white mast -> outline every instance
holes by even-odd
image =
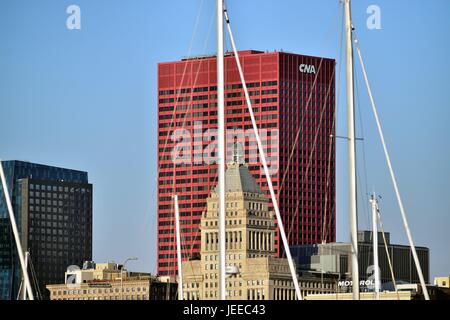
[[[3,189],[4,194],[11,223],[12,230],[14,235],[15,242],[18,253],[26,290],[30,300],[34,300],[34,298],[26,266],[19,234],[11,202],[11,197],[10,199],[9,190],[6,181],[5,175],[3,169],[2,161],[0,159],[0,173]]]
[[[231,28],[227,11],[225,9],[225,19],[227,24],[227,28],[239,73],[251,119],[254,132],[264,171],[267,181],[272,201],[276,215],[279,230],[288,262],[296,293],[298,299],[302,301],[302,296],[297,277],[296,268],[291,255],[289,246],[281,216],[278,204],[267,163],[263,146],[259,134],[257,125],[253,111],[251,101],[246,84],[242,68]]]
[[[224,41],[223,0],[217,0],[217,83],[217,91],[218,143],[218,164],[219,168],[218,172],[219,212],[218,223],[219,231],[218,235],[219,243],[219,286],[220,300],[226,300],[226,278],[225,233],[226,204],[225,201],[225,145],[225,121],[224,98]]]
[[[346,43],[347,91],[347,102],[348,112],[347,116],[348,134],[348,163],[349,207],[349,213],[350,235],[352,254],[352,276],[353,300],[359,300],[359,277],[358,254],[357,232],[358,222],[357,218],[356,171],[356,148],[355,144],[354,97],[354,71],[353,58],[352,35],[353,28],[351,16],[350,0],[344,0],[345,12]]]
[[[176,234],[177,249],[178,279],[178,299],[182,301],[184,297],[183,292],[183,282],[182,263],[181,242],[180,221],[179,216],[178,195],[173,195],[175,211]]]
[[[22,300],[26,300],[27,296],[27,292],[26,287],[22,284],[24,284],[24,279],[23,276],[19,287],[17,298],[18,301],[20,296],[22,293]],[[25,252],[25,268],[28,272],[28,265],[29,255],[29,251]]]
[[[28,264],[29,256],[29,252],[27,252],[29,251],[25,252],[25,269],[28,273]],[[26,288],[23,288],[23,293],[22,300],[26,300],[27,298],[27,292]]]
[[[378,255],[378,221],[377,217],[378,209],[378,203],[375,192],[374,192],[372,197],[370,201],[372,209],[372,222],[373,226],[372,228],[373,250],[373,263],[375,279],[375,289],[376,299],[379,300],[380,284],[381,284],[380,277],[379,261],[378,260],[379,256]]]

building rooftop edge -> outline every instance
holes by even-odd
[[[308,54],[304,54],[287,51],[279,50],[268,51],[268,50],[265,51],[249,49],[239,50],[238,52],[241,57],[244,56],[263,54],[285,54],[294,55],[313,58],[322,58],[328,60],[336,61],[336,58],[316,56]],[[166,61],[158,62],[158,65],[162,64],[179,63],[190,61],[209,59],[215,58],[217,54],[200,54],[198,55],[189,56],[185,57],[181,57],[179,60],[171,61]],[[225,52],[225,57],[234,56],[234,53],[230,51]]]
[[[88,174],[88,171],[81,170],[68,168],[58,166],[54,165],[50,165],[34,162],[23,160],[1,160],[2,163],[17,163],[28,164],[45,167],[59,169],[76,172],[87,174]]]

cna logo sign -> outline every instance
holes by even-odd
[[[300,72],[303,73],[312,74],[316,74],[316,69],[314,65],[302,64],[300,64],[299,69]]]

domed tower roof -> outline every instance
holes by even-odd
[[[225,175],[225,192],[235,192],[252,193],[263,194],[262,190],[255,179],[250,172],[247,166],[240,155],[236,144],[235,146],[233,156],[233,161],[228,163]],[[218,185],[214,189],[215,192],[217,192]]]
[[[255,193],[262,194],[260,187],[255,179],[251,174],[247,166],[248,165],[232,162],[228,164],[225,176],[225,186],[226,192],[234,192]]]

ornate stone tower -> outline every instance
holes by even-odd
[[[228,163],[226,174],[226,239],[227,291],[229,299],[257,300],[274,299],[294,299],[295,294],[287,260],[275,258],[275,229],[273,213],[268,208],[269,202],[237,152],[235,150],[232,162]],[[201,256],[200,260],[187,261],[183,263],[185,299],[218,299],[218,192],[214,188],[207,202],[207,211],[203,213],[201,224]]]

